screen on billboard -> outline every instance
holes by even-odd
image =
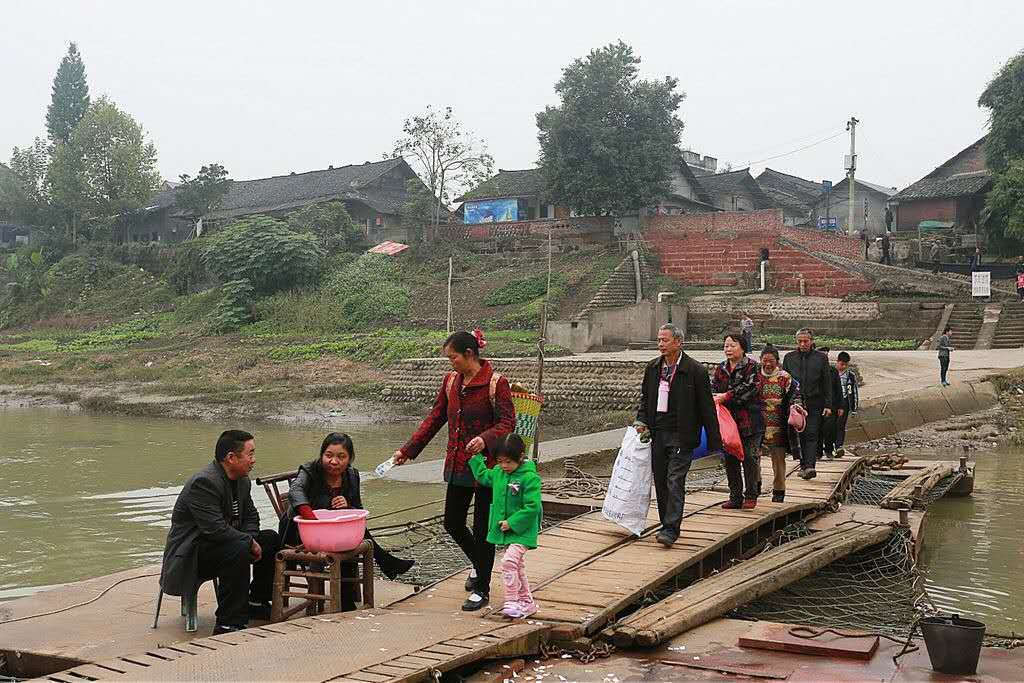
[[[518,221],[518,200],[514,197],[504,199],[497,199],[466,202],[464,206],[464,223],[469,224],[474,224],[513,221]]]

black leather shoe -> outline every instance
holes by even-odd
[[[465,586],[465,590],[468,592],[474,592],[476,585],[476,578],[471,576],[466,579]]]
[[[489,601],[489,595],[473,592],[465,602],[462,607],[462,611],[472,612],[481,609],[487,605]]]
[[[265,620],[269,621],[271,617],[271,604],[268,602],[262,602],[250,601],[248,604],[248,614],[250,619]]]
[[[381,571],[388,579],[393,580],[397,577],[409,571],[415,564],[415,560],[396,560],[392,563],[388,563],[387,567],[381,566]]]
[[[239,625],[223,624],[217,623],[212,631],[212,635],[218,635],[240,631],[246,629],[246,625]]]
[[[673,545],[676,539],[672,537],[669,533],[662,531],[656,535],[656,541],[660,544],[666,548],[671,548]]]
[[[772,502],[776,503],[780,503],[784,502],[785,496],[785,491],[773,490],[772,497]]]

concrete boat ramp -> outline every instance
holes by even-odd
[[[188,640],[174,600],[166,600],[160,630],[150,629],[156,593],[154,567],[73,584],[0,606],[0,652],[6,659],[6,668],[17,676],[44,675],[45,680],[80,683],[84,680],[335,680],[373,682],[430,680],[445,672],[496,657],[537,655],[542,642],[611,635],[617,619],[658,588],[689,585],[700,587],[705,577],[757,572],[745,559],[759,552],[778,531],[795,521],[810,520],[843,542],[844,527],[863,536],[865,526],[875,526],[870,539],[885,537],[898,513],[882,510],[851,516],[848,510],[831,524],[826,521],[867,464],[863,457],[820,462],[817,479],[803,481],[790,472],[786,503],[770,503],[763,497],[754,510],[722,511],[728,493],[718,488],[687,495],[682,535],[672,550],[654,543],[657,510],[652,504],[648,532],[637,538],[592,512],[571,518],[542,532],[538,549],[527,554],[527,567],[540,611],[529,620],[512,622],[496,613],[461,613],[466,575],[463,571],[412,594],[400,585],[381,582],[378,595],[391,591],[384,606],[357,612],[306,617],[223,636],[208,636],[214,604],[209,592],[200,600],[200,637]],[[699,618],[686,617],[691,628],[723,614],[730,606],[712,600]],[[17,618],[58,610],[94,598],[119,579],[128,579],[90,604],[37,618]],[[497,570],[492,581],[492,604],[500,609],[502,582]],[[637,613],[649,620],[674,619],[672,601],[664,601],[666,614]],[[765,481],[771,481],[770,465],[765,462]],[[595,501],[575,501],[584,510]]]

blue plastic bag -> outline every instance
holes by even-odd
[[[698,459],[708,455],[707,438],[704,428],[701,428],[700,443],[693,451],[692,459]]]

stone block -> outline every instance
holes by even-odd
[[[866,436],[866,440],[871,440],[891,435],[897,431],[894,421],[890,417],[881,416],[881,417],[862,419],[860,422],[860,426]]]
[[[970,384],[959,384],[945,387],[942,391],[954,414],[959,416],[973,412],[978,409],[978,404],[973,390]]]
[[[917,410],[926,423],[932,422],[948,418],[954,414],[953,408],[947,400],[940,388],[927,388],[915,394],[912,399],[916,406]]]

